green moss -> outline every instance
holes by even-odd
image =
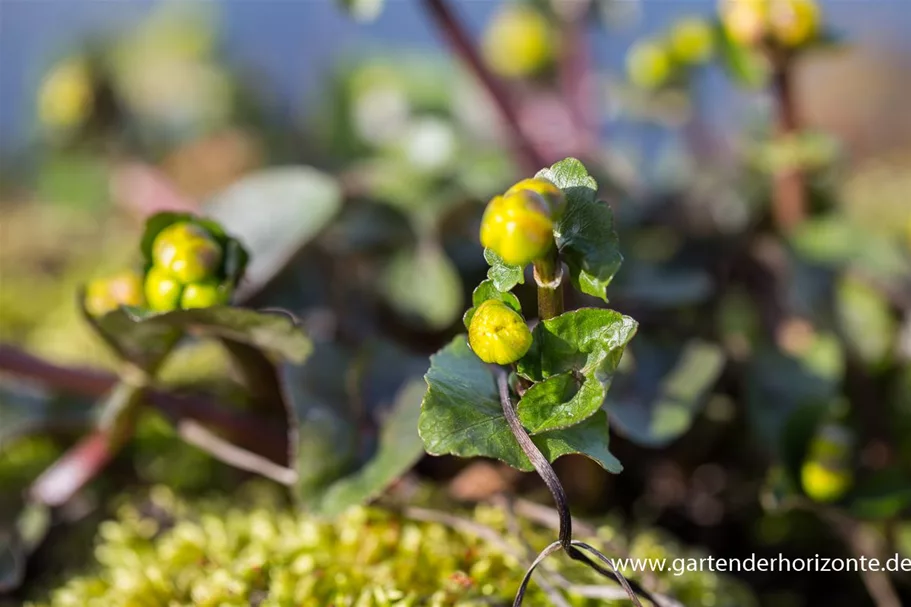
[[[328,522],[285,509],[281,493],[275,487],[257,483],[231,498],[187,502],[165,487],[154,488],[147,498],[120,506],[117,519],[100,525],[95,551],[96,562],[91,573],[74,578],[32,606],[85,607],[119,605],[129,607],[193,605],[198,606],[250,606],[339,607],[508,605],[525,568],[515,558],[491,543],[435,523],[418,522],[377,508],[355,508]],[[734,582],[707,572],[659,579],[660,590],[672,592],[686,604],[745,607],[751,599]],[[672,556],[676,553],[665,540],[648,533],[630,543],[635,554]],[[496,529],[506,537],[504,512],[490,506],[477,508],[472,518]],[[591,573],[561,558],[552,559],[564,575],[582,583],[604,583]],[[547,544],[553,532],[527,526],[524,531],[535,546]],[[525,605],[546,605],[550,603],[534,583]],[[604,605],[604,601],[569,596],[575,606]],[[605,526],[593,542],[602,542],[617,532]]]

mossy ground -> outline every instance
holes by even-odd
[[[256,483],[245,486],[235,497],[185,500],[164,486],[154,487],[143,497],[134,496],[118,508],[116,518],[99,526],[94,553],[96,562],[58,588],[27,604],[31,607],[148,607],[188,605],[203,606],[319,607],[444,606],[509,605],[526,566],[514,554],[525,549],[519,539],[507,532],[505,511],[495,506],[479,506],[464,519],[497,530],[507,543],[503,546],[438,523],[420,522],[381,508],[353,508],[330,522],[288,509],[275,487]],[[709,573],[695,573],[677,577],[666,574],[648,583],[686,604],[746,607],[752,601],[737,582]],[[681,554],[668,540],[653,533],[640,534],[627,543],[613,527],[605,526],[591,542],[624,546],[632,556],[672,558]],[[582,584],[603,584],[604,580],[559,556],[549,561],[561,574]],[[537,548],[549,542],[553,532],[522,523],[523,535]],[[546,596],[534,582],[525,605],[550,605]],[[605,605],[612,602],[567,594],[571,606]]]

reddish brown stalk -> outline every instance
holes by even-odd
[[[30,487],[29,496],[33,501],[49,506],[59,506],[65,503],[87,483],[98,474],[118,450],[120,445],[114,445],[108,433],[98,430],[88,435],[41,474]]]
[[[773,188],[772,211],[775,224],[782,233],[789,233],[806,218],[806,193],[804,176],[800,170],[792,167],[778,171],[774,177]],[[800,127],[793,87],[793,62],[790,56],[778,57],[773,83],[773,90],[778,112],[776,128],[776,134],[780,139],[798,134]]]
[[[594,84],[592,74],[588,32],[585,18],[589,3],[585,0],[580,0],[575,3],[567,3],[561,31],[559,65],[559,79],[562,95],[574,124],[576,135],[576,144],[583,153],[595,152],[598,144],[597,133],[597,119],[592,100]]]
[[[196,396],[180,396],[156,389],[146,389],[145,402],[158,410],[176,424],[185,419],[194,420],[227,433],[237,445],[274,461],[284,463],[288,457],[281,448],[286,442],[283,428],[266,422],[258,417],[222,406],[215,402]],[[38,381],[49,388],[96,398],[103,396],[117,383],[117,376],[93,369],[58,366],[7,345],[0,345],[0,370],[22,377]]]
[[[520,163],[526,171],[535,172],[548,164],[546,160],[523,131],[518,112],[506,87],[490,72],[478,53],[474,43],[463,24],[458,18],[445,0],[424,0],[424,6],[450,45],[453,51],[486,89],[508,128]]]

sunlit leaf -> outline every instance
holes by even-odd
[[[488,367],[469,348],[466,338],[462,334],[431,358],[431,367],[426,377],[428,389],[423,401],[419,427],[420,434],[427,452],[434,455],[452,454],[462,457],[484,456],[499,459],[520,470],[532,470],[531,464],[508,427],[499,398],[493,375]],[[603,412],[599,412],[571,428],[542,433],[533,437],[533,441],[550,461],[571,453],[583,453],[609,471],[617,473],[623,468],[609,450],[609,435],[606,417]]]
[[[605,309],[583,308],[540,322],[534,332],[534,342],[528,353],[518,363],[519,374],[538,382],[529,388],[518,403],[517,412],[524,426],[533,434],[574,425],[595,414],[602,406],[625,347],[636,333],[637,323],[632,319],[617,312]]]
[[[520,266],[515,266],[507,264],[499,255],[490,249],[484,249],[484,258],[490,266],[487,274],[488,278],[495,286],[500,291],[509,291],[517,285],[524,283],[524,269]]]
[[[451,261],[439,247],[431,245],[404,252],[395,257],[385,271],[382,278],[382,292],[391,306],[408,318],[418,319],[430,329],[441,330],[452,324],[458,317],[459,312],[463,309],[462,284],[457,270]]]
[[[568,158],[548,168],[538,172],[537,176],[550,180],[563,190],[566,197],[566,208],[557,218],[555,225],[555,235],[558,248],[569,269],[573,285],[582,292],[607,301],[606,289],[619,269],[622,261],[611,209],[607,204],[597,199],[597,184],[579,160]]]

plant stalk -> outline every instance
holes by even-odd
[[[453,51],[476,77],[489,94],[509,130],[520,163],[528,172],[534,172],[548,164],[522,128],[518,113],[505,86],[492,74],[484,63],[466,29],[445,0],[423,0],[423,4],[450,45]]]
[[[521,424],[516,413],[509,393],[508,376],[502,369],[496,369],[496,378],[502,409],[512,433],[534,468],[544,481],[554,498],[560,522],[559,539],[543,550],[534,561],[525,576],[514,600],[514,607],[520,607],[528,584],[534,569],[550,554],[561,549],[571,558],[587,565],[605,576],[616,580],[626,592],[631,602],[637,607],[642,607],[637,595],[641,595],[655,603],[649,593],[637,585],[635,590],[608,558],[592,547],[572,539],[572,519],[565,491],[550,463],[534,443]],[[586,557],[578,548],[589,551],[607,565],[610,569],[605,568]]]
[[[193,420],[229,434],[235,444],[248,450],[262,455],[277,463],[288,457],[281,446],[287,442],[281,426],[264,423],[260,417],[221,406],[216,402],[198,396],[178,395],[151,388],[146,388],[144,398],[146,403],[161,412],[176,426],[183,420]],[[101,397],[112,389],[118,380],[114,375],[93,369],[61,366],[53,364],[7,345],[0,345],[0,371],[36,381],[52,389],[92,397]]]
[[[807,213],[805,177],[797,167],[776,171],[773,181],[772,213],[775,224],[782,233],[791,233],[805,218]],[[776,129],[777,138],[785,138],[798,134],[800,127],[793,87],[793,58],[786,54],[775,58],[775,68],[772,87],[778,111]]]
[[[562,266],[559,260],[556,248],[553,248],[547,256],[534,262],[534,276],[537,286],[538,314],[541,321],[556,317],[563,313],[564,309],[563,290],[563,275]]]

